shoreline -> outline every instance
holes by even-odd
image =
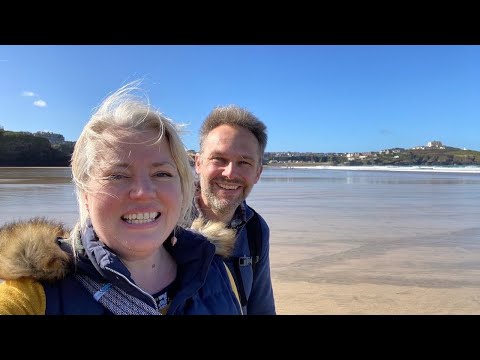
[[[401,172],[423,172],[446,173],[480,174],[480,166],[452,167],[430,166],[371,166],[367,165],[359,166],[343,166],[321,165],[304,165],[282,166],[274,166],[267,165],[263,166],[271,169],[283,169],[281,170],[300,169],[325,170],[354,171],[378,171]]]

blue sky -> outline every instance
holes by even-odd
[[[187,148],[198,150],[198,131],[202,121],[214,106],[237,104],[250,110],[267,124],[269,139],[266,151],[333,152],[351,152],[374,151],[396,147],[407,148],[438,140],[449,146],[480,150],[480,45],[71,45],[0,45],[0,125],[11,131],[49,131],[62,134],[68,140],[75,141],[94,109],[106,95],[129,81],[141,78],[151,103],[174,121],[187,124],[188,132],[183,138]]]

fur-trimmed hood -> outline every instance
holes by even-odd
[[[57,238],[66,238],[70,237],[70,231],[61,223],[41,217],[13,222],[0,226],[0,279],[11,280],[23,277],[31,277],[37,280],[54,280],[63,278],[69,272],[73,258],[58,245]],[[236,234],[235,230],[227,228],[223,223],[208,221],[208,222],[198,219],[191,224],[193,230],[204,235],[216,248],[216,254],[225,257],[230,256],[234,247]]]

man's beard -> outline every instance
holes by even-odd
[[[200,179],[200,183],[201,189],[203,195],[208,201],[208,205],[215,213],[222,214],[227,214],[234,211],[243,201],[246,197],[247,194],[244,193],[243,196],[237,198],[232,200],[223,198],[217,196],[213,190],[214,185],[207,181],[202,179]]]

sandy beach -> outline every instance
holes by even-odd
[[[278,315],[440,315],[444,314],[457,315],[467,315],[480,314],[480,294],[477,288],[445,289],[439,289],[385,285],[361,284],[350,285],[320,284],[298,281],[289,282],[274,278],[273,281],[277,312]]]
[[[462,173],[410,171],[361,171],[298,169],[266,169],[249,197],[249,202],[265,219],[270,227],[270,251],[271,271],[277,310],[280,315],[409,314],[480,314],[480,206],[480,179],[478,174]],[[0,222],[4,223],[22,217],[27,218],[46,215],[53,219],[61,219],[72,227],[78,216],[75,197],[70,182],[70,169],[3,169],[3,181],[0,191],[3,206],[0,210]]]
[[[316,257],[311,248],[294,250],[290,247],[274,246],[271,255],[272,277],[277,311],[278,315],[440,315],[444,314],[459,315],[480,314],[480,292],[477,286],[458,286],[459,274],[448,273],[449,266],[445,265],[445,271],[432,274],[429,281],[419,268],[405,268],[405,262],[409,257],[415,262],[424,255],[419,249],[400,251],[390,251],[382,256],[372,255],[355,260],[341,259],[338,265],[329,265],[326,269],[319,263],[316,267],[309,259]],[[446,265],[456,255],[446,249],[438,254],[439,262],[443,256]],[[379,269],[377,275],[372,272],[374,268]],[[468,280],[464,275],[463,283],[468,284]],[[473,270],[471,276],[477,276]]]

